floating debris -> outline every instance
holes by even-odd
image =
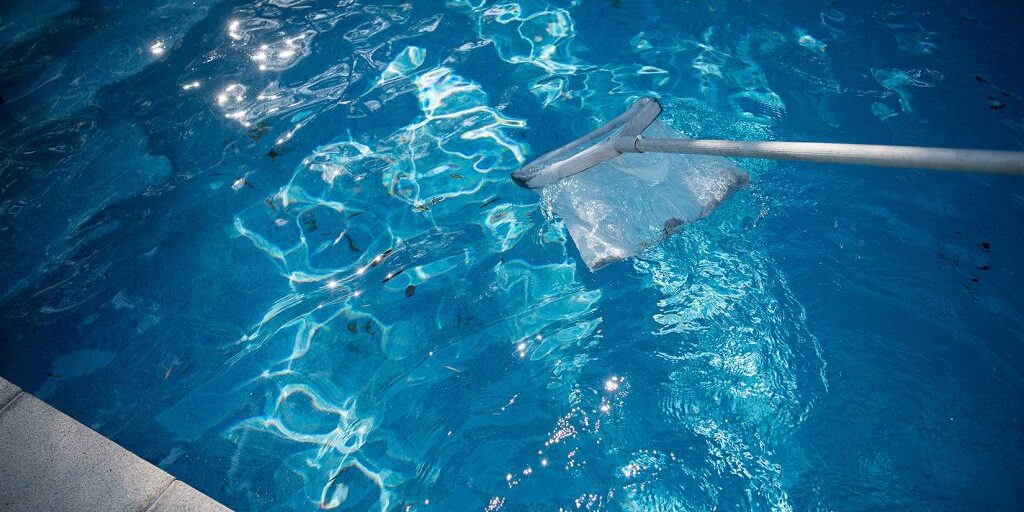
[[[386,275],[382,281],[382,283],[386,283],[404,272],[404,269],[401,269],[396,272],[393,272]]]
[[[436,197],[427,203],[419,203],[413,206],[413,210],[418,212],[422,212],[427,211],[432,207],[441,201],[441,197]]]
[[[414,295],[416,288],[415,286],[410,284],[406,287],[405,292],[405,297],[411,297]]]
[[[170,365],[164,373],[163,380],[167,380],[177,370],[177,375],[182,375],[192,368],[197,361],[194,357],[189,356],[183,361],[176,358]]]
[[[821,52],[827,52],[827,45],[818,41],[817,39],[812,36],[808,34],[804,34],[798,37],[798,44],[804,47],[820,51]]]
[[[358,326],[357,322],[353,320],[348,323],[346,327],[347,331],[354,334],[358,332]]]
[[[291,151],[283,146],[275,146],[269,150],[266,154],[272,161],[276,161],[276,158],[283,155]]]
[[[346,240],[346,241],[351,252],[363,252],[355,244],[352,238],[346,233],[341,236]]]
[[[374,258],[371,262],[371,266],[374,267],[378,265],[382,262],[389,256],[393,253],[393,248],[390,248],[385,251],[379,255]]]
[[[237,191],[244,187],[248,187],[252,189],[256,188],[249,182],[248,182],[247,178],[243,176],[232,183],[231,188],[233,191]]]
[[[458,369],[449,365],[444,365],[445,368],[456,373],[461,373],[461,370]]]
[[[493,196],[487,200],[482,203],[479,208],[482,209],[491,204],[499,200],[501,196]]]
[[[631,39],[630,44],[638,51],[650,50],[653,47],[645,37],[645,32],[641,31],[635,36]]]
[[[998,94],[1004,98],[1009,98],[1014,99],[1019,103],[1024,103],[1024,100],[1020,97],[1000,88],[981,75],[975,75],[975,80],[979,83],[987,85],[990,88],[998,92]],[[989,104],[990,109],[996,110],[1004,108],[1007,105],[993,96],[988,96]]]
[[[319,227],[318,223],[315,217],[311,213],[307,212],[301,218],[302,223],[306,230],[311,232],[316,231]]]
[[[274,211],[276,211],[276,208],[273,202],[272,198],[268,197],[263,201]]]
[[[261,121],[247,131],[247,135],[253,140],[258,140],[268,133],[270,130],[270,126],[265,122]]]
[[[991,248],[990,242],[984,241],[978,245],[981,247],[983,251],[988,252],[990,252]]]
[[[464,177],[460,174],[456,173],[452,173],[451,175],[450,173],[450,177],[454,179],[464,179]]]
[[[338,472],[329,479],[328,484],[333,483],[336,479],[350,470],[352,466],[346,466],[338,471]]]
[[[984,265],[979,267],[979,269],[982,271],[986,271],[990,269],[992,267],[989,265]]]

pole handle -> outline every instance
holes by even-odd
[[[645,152],[676,153],[738,157],[744,157],[889,167],[896,167],[1009,174],[1024,174],[1024,152],[881,145],[769,141],[760,142],[744,141],[646,138],[638,137],[632,141],[621,139],[614,145],[619,152]]]

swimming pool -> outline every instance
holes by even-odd
[[[229,506],[243,510],[526,510],[713,510],[1014,509],[1021,501],[1024,386],[1024,181],[1014,178],[740,160],[751,182],[716,211],[642,256],[589,273],[558,219],[545,217],[537,195],[514,186],[508,175],[525,161],[589,131],[644,94],[659,97],[667,124],[692,136],[754,140],[787,139],[1017,149],[1024,147],[1022,7],[1002,2],[679,2],[666,0],[375,2],[46,2],[6,2],[0,9],[0,250],[0,374]]]

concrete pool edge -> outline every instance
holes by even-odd
[[[113,510],[147,512],[168,511],[223,512],[228,508],[124,448],[0,377],[0,510],[8,511],[35,510]]]

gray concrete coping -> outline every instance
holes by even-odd
[[[223,512],[229,509],[160,469],[0,377],[0,510],[13,512],[46,510],[51,511],[97,510],[135,512],[166,511]]]

